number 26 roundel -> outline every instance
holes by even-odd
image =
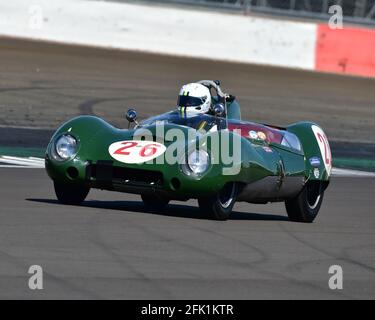
[[[109,146],[108,151],[113,158],[120,162],[131,164],[143,163],[153,159],[161,155],[165,152],[166,148],[165,146],[159,143],[151,141],[144,141],[130,140],[128,141],[121,141],[113,143]]]
[[[325,134],[321,128],[313,124],[312,129],[319,146],[321,154],[328,176],[331,174],[332,164],[332,157],[330,148],[328,140]]]

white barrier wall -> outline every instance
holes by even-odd
[[[68,43],[123,49],[138,50],[157,53],[251,63],[308,69],[312,70],[315,66],[316,24],[284,21],[194,10],[95,1],[73,0],[13,0],[0,2],[0,35],[19,37]]]

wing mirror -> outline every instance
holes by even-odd
[[[130,127],[130,124],[134,122],[137,126],[138,125],[137,118],[137,113],[135,109],[131,108],[126,112],[126,118],[129,123],[129,126],[127,127]]]
[[[215,104],[213,108],[214,115],[217,117],[224,117],[225,115],[225,109],[224,104],[220,103],[216,104]]]

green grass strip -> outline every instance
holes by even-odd
[[[346,158],[334,158],[333,161],[333,167],[344,168],[359,169],[371,171],[375,171],[375,160],[367,159]]]
[[[0,146],[0,155],[6,156],[27,157],[33,157],[44,158],[45,153],[45,149],[43,148],[20,147],[4,147]]]

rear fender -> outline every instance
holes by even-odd
[[[298,122],[287,127],[286,130],[297,135],[301,142],[305,157],[305,165],[306,169],[305,171],[306,177],[310,180],[314,180],[329,181],[332,168],[332,156],[328,139],[321,127],[312,122]]]

